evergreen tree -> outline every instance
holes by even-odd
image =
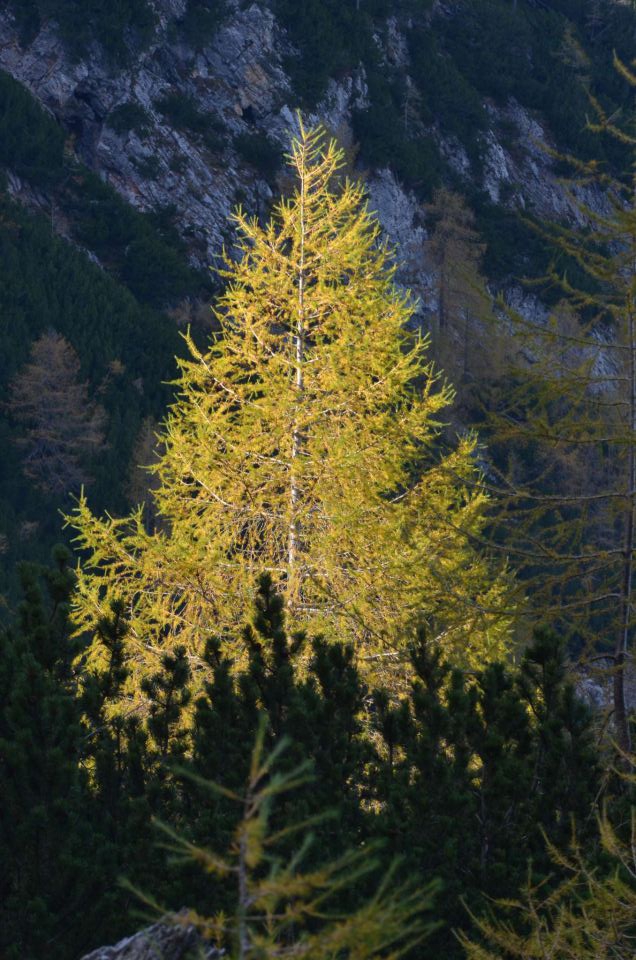
[[[438,903],[438,917],[444,924],[431,938],[432,956],[459,956],[454,930],[466,930],[470,923],[464,904],[477,912],[484,909],[485,898],[509,896],[522,888],[530,869],[535,882],[545,881],[554,870],[545,853],[545,837],[561,854],[568,850],[574,821],[582,843],[593,836],[595,806],[602,778],[593,741],[592,715],[576,697],[564,667],[562,644],[554,634],[539,630],[518,673],[497,662],[471,675],[450,668],[421,640],[412,653],[416,678],[408,702],[392,708],[385,697],[376,698],[375,726],[381,747],[368,779],[380,813],[373,827],[381,837],[390,838],[393,850],[404,854],[407,868],[424,879],[435,875],[442,881],[444,893]]]
[[[71,668],[74,651],[68,623],[68,602],[74,579],[67,552],[61,548],[55,552],[55,566],[49,569],[24,565],[21,571],[23,599],[14,625],[0,630],[0,913],[0,953],[9,960],[36,960],[43,956],[65,960],[70,956],[79,956],[88,943],[91,927],[99,923],[100,857],[99,833],[91,816],[90,793],[85,769],[81,765],[84,734]]]
[[[238,789],[246,776],[248,759],[243,746],[255,736],[260,720],[267,719],[265,742],[269,746],[284,738],[289,744],[279,764],[283,771],[310,760],[316,779],[281,800],[273,822],[308,820],[328,811],[336,815],[325,819],[317,829],[321,856],[333,857],[365,835],[366,825],[361,803],[365,766],[373,752],[364,735],[363,712],[365,689],[355,668],[352,646],[331,645],[316,637],[310,642],[302,633],[289,637],[285,628],[284,602],[265,574],[258,585],[254,623],[244,630],[250,660],[241,672],[233,671],[231,661],[220,653],[218,643],[209,644],[207,654],[211,676],[197,701],[193,737],[192,769],[204,782],[222,775],[228,787]],[[185,779],[182,788],[192,838],[220,846],[227,844],[236,825],[236,812],[225,796],[212,794]],[[227,893],[221,883],[215,889],[215,897],[223,904]],[[307,658],[302,654],[307,645],[311,651]]]
[[[535,864],[548,872],[549,868],[543,849],[543,839],[564,850],[571,838],[572,824],[576,822],[578,833],[582,841],[594,832],[595,806],[602,791],[603,773],[595,740],[595,723],[588,707],[578,696],[574,682],[567,669],[565,643],[554,632],[542,628],[535,631],[533,642],[524,653],[516,683],[521,697],[532,720],[532,748],[528,764],[533,774],[528,791],[532,802],[530,817],[535,826],[532,853]],[[540,838],[536,828],[538,824],[542,833]]]
[[[197,846],[164,825],[174,856],[184,862],[200,864],[208,875],[219,877],[234,890],[232,910],[205,917],[196,908],[173,915],[173,923],[194,924],[204,939],[212,941],[239,960],[255,953],[264,958],[303,958],[318,960],[354,957],[364,960],[376,956],[397,957],[419,945],[433,927],[426,917],[434,887],[419,890],[413,882],[398,883],[392,870],[385,874],[374,893],[353,909],[346,909],[347,896],[378,867],[365,849],[342,853],[336,860],[307,868],[306,859],[312,844],[311,821],[286,821],[280,830],[271,825],[272,805],[307,781],[307,763],[283,773],[277,769],[277,762],[286,745],[281,740],[270,754],[264,752],[265,725],[261,724],[249,764],[246,784],[240,793],[209,781],[208,791],[221,794],[237,806],[240,816],[227,852],[219,854],[210,846]],[[297,845],[290,857],[279,851],[281,839],[292,837]]]
[[[189,667],[182,648],[162,656],[155,671],[144,679],[148,705],[144,714],[134,708],[121,712],[114,709],[127,676],[126,641],[127,624],[120,604],[114,604],[109,615],[104,616],[98,627],[106,655],[100,669],[93,669],[84,676],[79,703],[83,713],[86,734],[85,762],[91,771],[91,804],[94,818],[100,824],[103,870],[100,904],[110,940],[127,932],[133,896],[119,882],[123,875],[134,883],[154,873],[158,892],[178,889],[178,878],[164,871],[151,826],[153,815],[175,822],[183,812],[176,769],[191,746],[183,716],[191,698]],[[192,821],[195,813],[190,810],[186,812]]]
[[[634,845],[636,813],[633,802],[626,821],[617,827],[605,813],[599,820],[600,840],[606,862],[599,864],[586,846],[575,837],[571,851],[565,852],[549,847],[554,867],[564,878],[555,890],[531,883],[527,885],[518,899],[509,898],[496,904],[489,917],[477,921],[480,941],[463,934],[461,940],[468,960],[539,960],[551,958],[562,960],[632,960],[634,953],[636,902],[636,859]],[[634,757],[628,758],[628,769],[634,770]],[[633,785],[635,778],[631,772],[625,778]]]
[[[88,557],[80,577],[76,611],[78,627],[93,629],[110,597],[122,598],[130,612],[131,665],[137,689],[158,648],[184,644],[195,666],[202,666],[202,636],[234,628],[251,596],[256,575],[267,569],[283,592],[292,631],[309,624],[329,636],[353,635],[359,653],[382,665],[408,634],[414,616],[425,616],[447,655],[470,664],[497,657],[506,646],[509,608],[503,613],[506,582],[475,549],[471,537],[482,529],[485,500],[474,461],[475,441],[467,438],[446,453],[436,442],[440,415],[452,397],[426,358],[426,343],[407,332],[412,313],[408,298],[397,291],[378,226],[363,205],[363,187],[346,182],[338,192],[331,187],[343,158],[333,143],[325,145],[321,131],[301,131],[289,158],[297,182],[293,196],[279,204],[265,228],[237,212],[235,219],[240,235],[237,257],[226,262],[227,288],[216,309],[223,334],[201,353],[189,338],[192,359],[181,363],[180,398],[171,411],[162,440],[166,447],[155,469],[160,482],[154,494],[161,529],[148,533],[140,511],[125,519],[97,519],[82,498],[71,522]],[[99,658],[99,639],[96,635],[92,654]]]

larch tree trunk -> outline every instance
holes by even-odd
[[[297,461],[301,454],[302,446],[302,429],[299,421],[304,383],[305,322],[305,243],[306,221],[305,203],[306,197],[306,176],[303,168],[300,178],[300,226],[300,240],[298,282],[298,298],[295,340],[295,359],[296,419],[293,427],[290,472],[290,515],[288,549],[287,604],[290,609],[294,606],[294,595],[296,591],[296,579],[298,575],[298,560],[300,548],[301,526],[299,515],[300,493],[297,469]]]

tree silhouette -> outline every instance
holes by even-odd
[[[87,460],[104,448],[104,410],[90,397],[87,382],[79,382],[80,362],[75,351],[65,338],[50,330],[34,342],[31,349],[31,359],[12,381],[8,406],[15,420],[25,431],[16,441],[23,450],[23,469],[25,474],[40,489],[50,494],[65,494],[90,481],[91,477],[86,467]]]

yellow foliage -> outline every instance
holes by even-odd
[[[268,570],[284,594],[291,628],[310,626],[334,638],[356,639],[360,653],[372,663],[389,660],[408,638],[414,621],[425,618],[431,638],[459,662],[474,665],[502,655],[508,638],[507,582],[471,544],[483,526],[485,499],[475,461],[475,438],[463,438],[454,451],[442,453],[436,442],[441,417],[453,394],[427,360],[425,339],[408,332],[413,310],[408,295],[396,289],[390,253],[381,241],[378,224],[365,207],[363,187],[347,180],[334,189],[343,154],[319,131],[301,131],[288,158],[297,183],[293,196],[280,202],[265,227],[239,210],[233,217],[238,234],[237,249],[225,259],[226,290],[215,307],[221,333],[201,352],[188,335],[190,358],[180,362],[179,394],[165,424],[153,495],[157,529],[148,533],[141,510],[126,519],[95,518],[83,497],[70,521],[77,531],[77,544],[89,556],[80,572],[75,608],[77,628],[92,631],[114,597],[124,599],[130,623],[130,653],[141,675],[169,644],[185,643],[195,664],[208,634],[234,633],[249,609],[258,573]],[[98,662],[105,654],[96,636],[89,657]]]

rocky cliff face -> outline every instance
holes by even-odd
[[[144,212],[173,204],[177,211],[179,228],[189,240],[194,260],[207,265],[218,251],[226,231],[227,218],[240,189],[249,205],[256,207],[271,195],[268,185],[240,164],[232,147],[232,136],[248,126],[245,115],[266,125],[271,114],[280,110],[280,95],[286,88],[286,79],[279,65],[281,43],[272,15],[254,6],[236,14],[218,34],[213,44],[199,54],[167,39],[171,19],[179,13],[179,3],[164,3],[155,40],[136,62],[124,69],[114,69],[97,44],[86,59],[72,62],[59,38],[55,24],[47,23],[26,51],[20,47],[17,31],[8,12],[0,16],[0,66],[25,85],[60,122],[68,134],[68,145],[80,159],[117,189],[125,199]],[[197,138],[170,124],[156,105],[168,94],[192,97],[211,125],[223,125],[222,149],[212,150]],[[107,120],[122,105],[136,108],[143,119],[139,129],[115,131]]]
[[[115,68],[97,43],[79,62],[71,60],[53,22],[46,22],[26,49],[21,48],[17,26],[9,11],[0,12],[0,67],[22,83],[60,122],[67,134],[67,147],[142,212],[173,206],[179,232],[186,239],[193,264],[209,266],[229,236],[228,215],[239,200],[256,213],[265,209],[278,187],[245,160],[238,146],[246,135],[265,135],[283,151],[294,126],[297,99],[282,64],[292,45],[269,8],[260,4],[243,5],[231,0],[226,17],[213,38],[197,52],[172,29],[184,12],[186,0],[155,0],[157,26],[153,41],[131,64]],[[511,100],[505,108],[485,103],[491,122],[481,169],[476,171],[460,143],[442,135],[434,122],[430,130],[449,166],[465,184],[479,184],[496,204],[575,221],[579,216],[557,177],[544,147],[551,138],[538,118]],[[427,232],[420,202],[398,180],[390,169],[359,170],[366,176],[371,202],[403,263],[399,278],[411,287],[426,311],[435,309],[432,274],[426,251]],[[352,111],[365,105],[367,92],[363,68],[330,83],[326,95],[308,119],[323,121],[346,144],[353,144]],[[409,58],[402,22],[393,16],[383,39],[376,38],[387,68],[400,70],[408,84]],[[175,118],[175,104],[197,105],[196,132]],[[12,192],[32,205],[45,204],[14,177],[11,181]],[[541,305],[517,292],[512,294],[525,312],[541,319]],[[602,198],[591,192],[585,199],[594,209],[602,205]],[[504,127],[513,133],[504,144],[496,132]],[[135,121],[120,122],[125,113]],[[174,110],[165,109],[171,97]]]

